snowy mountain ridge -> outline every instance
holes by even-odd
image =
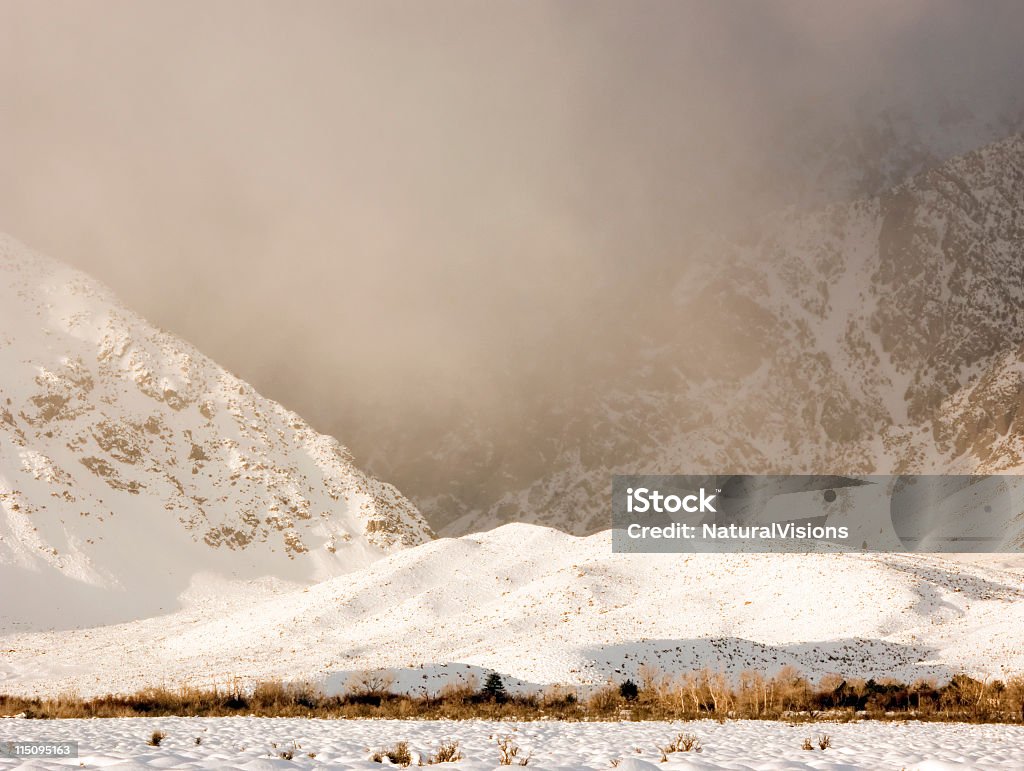
[[[5,597],[0,622],[65,625],[120,620],[169,609],[196,574],[209,572],[236,579],[270,577],[288,581],[320,580],[367,565],[389,551],[427,541],[432,533],[416,509],[394,488],[356,470],[348,451],[332,438],[317,434],[295,414],[268,400],[185,343],[148,325],[144,320],[121,306],[104,287],[86,276],[2,236],[0,242],[0,574],[4,584],[27,589]]]

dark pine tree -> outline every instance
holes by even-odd
[[[619,691],[621,697],[628,701],[633,701],[637,699],[639,694],[638,685],[630,679],[626,680],[620,684]]]
[[[486,679],[481,692],[487,698],[494,701],[502,702],[507,699],[507,692],[501,676],[495,672],[491,672]]]

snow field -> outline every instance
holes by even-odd
[[[37,721],[9,720],[0,721],[0,740],[78,740],[80,757],[61,762],[32,761],[21,768],[99,767],[104,768],[210,768],[233,769],[310,768],[379,769],[383,766],[369,759],[373,750],[408,741],[414,766],[421,758],[425,764],[443,740],[458,740],[463,757],[451,770],[476,771],[499,768],[497,739],[508,734],[530,760],[528,766],[535,769],[649,771],[656,769],[721,769],[759,771],[882,769],[929,771],[970,768],[979,770],[1024,768],[1024,726],[909,723],[790,724],[762,721],[667,723],[516,723],[431,721],[341,721],[245,718],[164,718]],[[702,751],[670,753],[662,764],[660,748],[683,732],[695,734],[701,741]],[[804,739],[828,733],[833,746],[825,751],[800,749]],[[156,729],[167,735],[157,748],[146,743]],[[281,752],[292,752],[291,761],[280,757]]]

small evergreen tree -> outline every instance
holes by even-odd
[[[637,699],[639,694],[638,685],[629,678],[619,685],[619,693],[622,698],[628,701],[633,701]]]
[[[505,701],[507,697],[507,692],[501,676],[496,672],[491,672],[487,677],[481,691],[484,696],[491,700],[501,702]]]

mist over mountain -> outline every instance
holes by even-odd
[[[532,418],[488,434],[473,417],[452,427],[428,461],[460,472],[438,481],[427,474],[408,485],[438,527],[457,534],[523,519],[586,533],[608,528],[610,476],[614,473],[974,473],[1018,470],[1024,457],[1017,415],[1023,402],[1021,351],[1024,337],[1024,139],[1015,135],[921,172],[875,196],[806,213],[792,209],[762,218],[744,237],[708,236],[696,244],[685,268],[648,289],[643,315],[610,317],[628,330],[629,343],[593,361],[590,371],[599,375],[546,403],[541,398],[522,411]],[[404,461],[400,442],[384,453],[398,469]]]
[[[0,228],[102,280],[148,318],[199,348],[324,433],[342,437],[360,462],[409,493],[438,525],[488,512],[509,495],[501,520],[536,516],[519,493],[565,466],[554,457],[575,452],[588,469],[595,453],[628,466],[649,441],[625,372],[638,369],[636,350],[683,343],[699,353],[703,327],[668,310],[660,294],[697,272],[718,238],[726,249],[780,235],[779,211],[809,212],[883,195],[908,178],[1022,130],[1022,6],[1013,2],[870,2],[847,6],[811,2],[510,4],[491,7],[448,1],[426,5],[309,3],[302,12],[270,2],[143,4],[107,0],[116,24],[87,8],[12,1],[0,8],[0,87],[10,108],[0,126]],[[715,324],[757,334],[759,317],[715,308]],[[700,384],[657,387],[691,406]],[[620,428],[588,436],[606,423],[606,407]]]

